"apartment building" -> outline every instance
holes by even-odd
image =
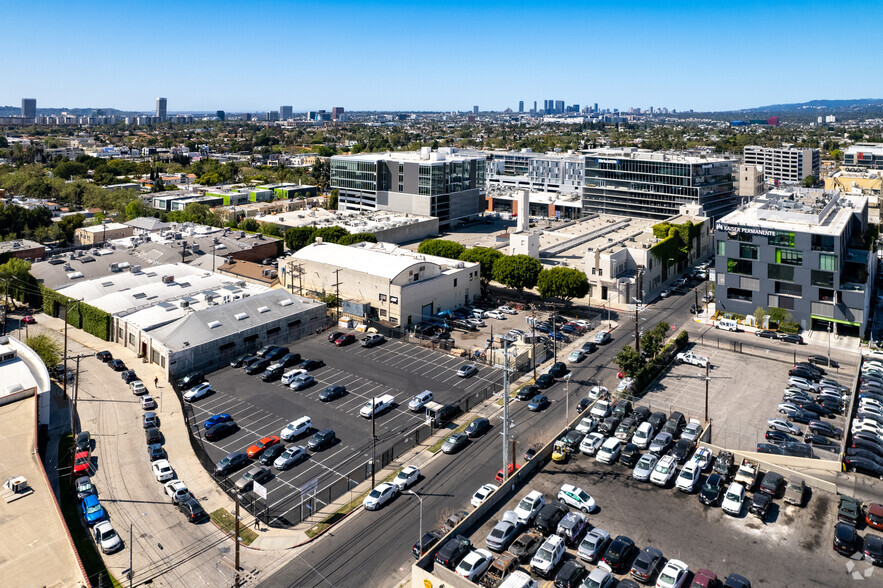
[[[763,165],[763,178],[766,183],[774,185],[787,184],[797,184],[803,181],[807,176],[819,177],[820,154],[818,149],[787,147],[776,148],[757,146],[745,146],[743,150],[743,163],[747,165]]]

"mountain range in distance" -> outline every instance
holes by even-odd
[[[828,110],[851,109],[878,106],[883,106],[883,99],[867,98],[860,99],[847,99],[833,100],[819,99],[801,103],[793,103],[777,104],[737,110],[731,112],[742,112],[763,111],[770,112],[774,111],[781,112],[787,112],[811,110]]]

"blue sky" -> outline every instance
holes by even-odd
[[[473,105],[495,110],[552,99],[611,108],[662,106],[679,109],[720,110],[817,99],[883,98],[878,30],[883,18],[883,3],[788,1],[675,2],[634,0],[628,2],[452,1],[440,3],[401,1],[164,1],[141,2],[12,0],[0,9],[5,35],[0,61],[0,104],[19,105],[22,97],[37,97],[39,107],[113,107],[125,110],[152,110],[156,96],[167,96],[169,111],[262,111],[291,103],[296,111],[341,106],[349,110],[469,110]]]

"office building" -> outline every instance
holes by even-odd
[[[331,117],[332,121],[336,121],[339,120],[344,113],[345,112],[344,107],[333,107],[331,113]]]
[[[164,97],[158,97],[156,100],[155,116],[161,121],[165,121],[167,117],[167,99]]]
[[[883,169],[883,144],[879,143],[858,143],[848,147],[844,153],[844,158],[843,163],[844,167],[849,167],[875,169]]]
[[[219,111],[216,111],[216,118],[220,121],[225,121],[226,117],[225,111],[221,110],[217,110]]]
[[[279,113],[279,120],[286,121],[292,118],[293,106],[280,106]]]
[[[700,214],[713,218],[719,218],[734,209],[738,200],[734,192],[733,162],[727,159],[670,152],[657,152],[632,148],[601,148],[585,152],[585,184],[583,190],[583,213],[600,213],[658,219],[662,220],[677,214],[681,205],[695,203],[702,207]]]
[[[280,112],[276,111],[268,111],[266,117],[267,122],[272,122],[280,120]]]
[[[519,113],[523,113],[524,111],[524,101],[519,101],[519,106],[518,111]]]
[[[763,178],[766,183],[773,185],[801,183],[807,176],[819,177],[820,154],[818,149],[789,147],[777,148],[754,146],[745,146],[743,150],[743,164],[763,166]]]
[[[36,99],[32,98],[23,98],[21,108],[21,117],[28,119],[36,119]]]
[[[462,155],[452,148],[442,148],[435,152],[426,147],[417,152],[369,153],[345,156],[332,156],[330,164],[330,188],[339,190],[339,210],[384,210],[438,217],[440,226],[445,227],[456,221],[475,217],[482,209],[485,186],[485,157],[481,155]]]
[[[480,106],[476,105],[473,108],[473,114],[478,114],[479,112],[479,107]]]
[[[421,254],[386,243],[360,243],[350,246],[321,242],[317,242],[300,249],[290,256],[280,261],[283,287],[287,290],[304,295],[334,292],[339,294],[342,312],[348,315],[404,325],[415,324],[444,310],[452,310],[467,304],[480,295],[480,264]]]
[[[519,151],[506,152],[496,151],[490,152],[490,158],[487,162],[487,180],[488,188],[495,187],[519,189],[526,188],[534,192],[544,192],[581,195],[584,182],[584,157],[577,154],[547,153],[534,153],[530,148]]]
[[[134,233],[134,228],[121,223],[109,222],[83,227],[76,229],[74,235],[74,245],[93,245],[127,237],[131,237]]]
[[[534,100],[533,105],[532,113],[536,114],[537,110],[537,101],[535,101]]]
[[[719,312],[751,315],[760,307],[768,311],[772,308],[785,309],[802,328],[826,328],[832,323],[835,333],[845,326],[850,334],[864,335],[877,263],[875,252],[862,248],[862,239],[868,225],[868,198],[862,195],[846,195],[836,191],[791,187],[772,191],[718,220],[715,228],[716,250],[716,305]]]
[[[737,195],[741,198],[752,198],[764,192],[763,166],[752,164],[741,164],[739,167]]]
[[[556,114],[560,114],[564,113],[565,108],[564,105],[564,101],[562,100],[556,100],[554,104],[554,113]]]

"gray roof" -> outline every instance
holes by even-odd
[[[19,250],[26,250],[36,248],[45,247],[39,243],[25,239],[17,239],[19,240],[0,241],[0,253],[4,253]]]
[[[176,223],[169,223],[163,222],[157,218],[153,217],[139,217],[123,223],[134,228],[151,232],[158,231],[174,227]]]

